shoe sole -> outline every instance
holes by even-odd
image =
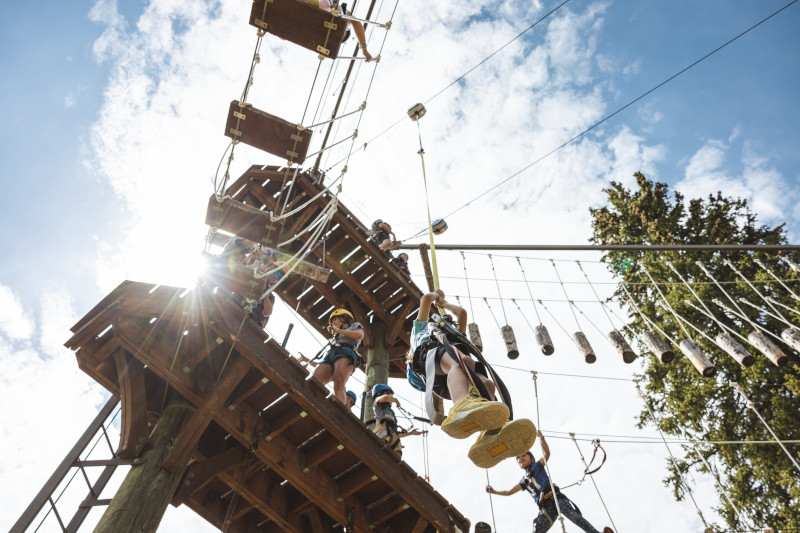
[[[504,404],[497,402],[488,402],[486,405],[466,411],[457,413],[452,420],[446,421],[441,426],[442,430],[448,435],[457,439],[464,439],[477,432],[490,430],[500,428],[508,421],[509,415],[509,410]]]
[[[519,456],[530,450],[536,439],[536,427],[530,420],[520,419],[507,423],[497,435],[486,435],[483,440],[477,442],[471,447],[468,455],[475,465],[481,468],[490,468],[507,458]]]

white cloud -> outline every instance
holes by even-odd
[[[9,287],[0,284],[0,332],[9,338],[14,340],[29,339],[32,333],[33,327],[32,319],[28,317],[24,311],[18,298]]]

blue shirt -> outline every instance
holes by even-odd
[[[543,491],[548,492],[551,488],[549,478],[544,467],[538,459],[527,471],[519,483],[520,487],[529,492],[538,504],[540,496]]]

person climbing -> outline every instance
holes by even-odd
[[[352,27],[359,43],[359,47],[368,63],[373,59],[367,49],[364,25],[359,21],[348,21]],[[305,0],[305,2],[330,12],[333,7],[329,0]],[[338,9],[344,14],[347,14],[346,4],[341,4],[341,8]],[[349,34],[347,31],[343,40],[345,40]],[[334,6],[338,3],[334,2]]]
[[[372,234],[370,238],[372,240],[378,245],[381,251],[388,253],[389,250],[401,244],[401,241],[397,241],[395,236],[389,224],[380,219],[378,219],[372,223]]]
[[[486,492],[507,497],[524,489],[529,492],[539,507],[539,513],[533,522],[533,533],[544,533],[550,529],[558,517],[558,511],[555,500],[557,498],[561,514],[586,532],[591,533],[600,533],[582,515],[578,507],[561,492],[557,485],[551,483],[544,467],[550,456],[550,449],[541,431],[537,431],[544,454],[537,462],[530,450],[517,457],[517,464],[526,472],[518,484],[505,491],[497,491],[490,485],[486,485]],[[602,533],[613,533],[610,527],[605,527]]]
[[[491,468],[505,458],[514,457],[529,449],[536,440],[536,428],[530,420],[522,419],[509,422],[510,412],[508,406],[495,400],[495,384],[487,375],[487,369],[472,358],[465,345],[460,344],[461,339],[449,339],[436,323],[429,321],[431,304],[455,314],[459,332],[463,334],[466,330],[467,318],[466,310],[445,300],[444,291],[438,290],[421,296],[419,309],[411,334],[411,346],[408,363],[408,379],[412,386],[419,390],[425,390],[427,377],[426,363],[431,356],[435,365],[435,375],[432,389],[439,397],[452,400],[454,404],[441,425],[442,430],[452,438],[463,439],[477,432],[481,432],[467,455],[480,468]],[[478,386],[484,389],[487,397],[482,397]]]
[[[400,402],[394,395],[393,389],[389,386],[385,384],[378,384],[373,387],[372,393],[373,403],[374,421],[373,432],[387,444],[389,448],[394,450],[400,456],[402,456],[402,446],[399,439],[410,436],[423,434],[423,431],[415,428],[409,431],[398,426],[396,416],[392,408],[392,404],[397,405],[398,409],[401,408]]]
[[[408,262],[409,256],[405,252],[398,254],[399,255],[390,261],[397,266],[399,270],[403,272],[410,277],[410,272],[408,266]]]
[[[316,367],[313,373],[313,377],[325,385],[333,381],[334,395],[340,401],[346,404],[346,398],[345,385],[350,376],[358,365],[358,355],[356,351],[364,337],[364,330],[361,324],[355,320],[351,312],[342,308],[332,310],[326,330],[334,336],[334,342],[321,361]]]
[[[348,410],[352,412],[352,408],[356,405],[357,398],[356,394],[352,391],[348,390],[347,392],[346,390],[346,395],[345,404]]]

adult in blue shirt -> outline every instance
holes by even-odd
[[[544,467],[550,456],[550,450],[541,431],[537,431],[544,454],[538,461],[534,460],[531,450],[516,458],[519,465],[526,473],[518,484],[506,491],[497,491],[487,484],[486,489],[488,493],[505,496],[514,494],[524,489],[529,492],[539,507],[539,513],[533,523],[533,533],[543,533],[549,530],[558,518],[558,512],[555,501],[556,496],[562,515],[571,521],[587,533],[601,533],[582,516],[577,506],[561,493],[557,485],[552,485]],[[603,528],[603,533],[613,533],[610,527]],[[555,487],[555,497],[552,492]]]

